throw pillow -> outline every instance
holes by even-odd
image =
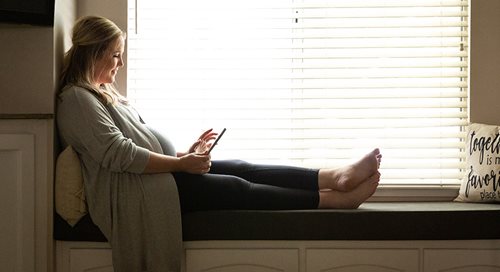
[[[454,200],[462,202],[500,202],[500,126],[491,125],[476,123],[471,123],[468,128],[466,144],[466,168],[465,175],[462,181],[458,197]]]
[[[58,214],[72,226],[73,226],[88,212],[85,198],[82,171],[79,156],[70,145],[63,152],[59,154],[56,164],[55,191],[55,207]]]

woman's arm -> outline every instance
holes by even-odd
[[[191,153],[178,157],[170,156],[157,153],[153,152],[150,152],[149,160],[145,168],[144,173],[147,174],[167,172],[182,172],[194,174],[202,174],[207,173],[210,169],[211,164],[210,159],[210,155]]]
[[[57,124],[59,134],[66,144],[71,145],[80,156],[81,159],[85,162],[96,164],[113,172],[127,172],[139,174],[143,173],[149,158],[150,151],[143,147],[138,146],[129,138],[125,137],[120,129],[116,124],[110,113],[110,109],[101,102],[94,94],[87,90],[79,87],[70,87],[63,92],[59,97],[57,111]]]

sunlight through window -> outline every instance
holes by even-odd
[[[438,185],[457,184],[462,176],[464,139],[467,122],[468,2],[464,0],[328,0],[251,0],[182,0],[129,0],[128,61],[128,95],[145,120],[162,131],[181,149],[186,149],[205,128],[228,129],[224,137],[214,151],[213,159],[238,158],[255,162],[289,164],[311,167],[340,166],[378,146],[384,154],[381,170],[384,184],[427,184]]]

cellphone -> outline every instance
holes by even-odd
[[[226,130],[226,128],[223,128],[223,129],[218,135],[214,142],[208,151],[207,154],[211,154],[210,153],[212,150],[216,145],[220,139],[223,135]]]

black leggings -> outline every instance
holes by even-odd
[[[236,209],[257,210],[317,209],[319,203],[318,180],[318,170],[295,167],[253,164],[239,160],[224,160],[222,161],[212,161],[211,171],[203,175],[198,175],[183,173],[173,173],[175,178],[179,193],[182,212],[210,210],[232,210]]]

